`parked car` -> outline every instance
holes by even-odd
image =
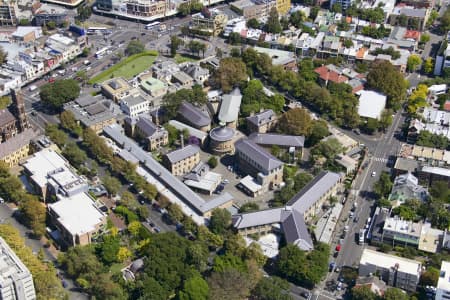
[[[160,233],[161,231],[162,230],[158,227],[157,226],[153,227],[153,229],[156,233]]]

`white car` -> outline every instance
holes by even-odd
[[[376,172],[374,170],[371,175],[373,177],[377,176],[376,175]]]

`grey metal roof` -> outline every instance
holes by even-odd
[[[106,108],[102,103],[95,103],[85,108],[86,112],[91,116],[96,115],[103,112],[107,110],[107,106]]]
[[[304,213],[308,209],[317,201],[329,190],[340,181],[341,177],[339,174],[332,172],[327,171],[323,171],[318,175],[291,199],[287,202],[286,206],[296,210],[300,213]]]
[[[130,106],[131,106],[146,102],[148,101],[143,95],[139,94],[135,95],[128,95],[128,96],[123,98],[122,101],[127,103],[129,107]]]
[[[157,125],[155,124],[148,118],[142,116],[140,117],[139,117],[136,123],[136,127],[137,127],[148,137],[153,135],[158,129]]]
[[[179,71],[173,74],[172,75],[174,79],[184,85],[185,84],[186,84],[193,81],[193,78],[184,72],[183,71]]]
[[[197,127],[202,127],[210,125],[211,121],[210,117],[198,108],[191,104],[186,102],[183,102],[180,106],[178,113],[184,119],[188,121],[193,125]]]
[[[211,130],[209,134],[211,139],[215,140],[220,142],[229,141],[234,138],[235,133],[234,129],[224,126],[220,126],[222,127],[217,127]]]
[[[171,163],[175,163],[179,161],[183,160],[196,154],[200,151],[199,147],[195,145],[188,145],[184,147],[173,151],[166,154],[166,156],[169,160]]]
[[[260,167],[262,169],[259,171],[264,171],[266,174],[272,170],[277,168],[283,165],[283,163],[271,154],[269,153],[252,141],[248,139],[242,138],[235,143],[236,152],[241,152],[252,158]]]
[[[86,95],[80,95],[75,101],[76,103],[82,107],[88,106],[93,104],[97,102],[98,100],[99,99],[89,94],[84,94]]]
[[[242,229],[250,227],[259,226],[269,224],[280,223],[282,218],[281,219],[281,215],[285,208],[276,208],[274,209],[270,209],[253,212],[242,214],[234,215],[232,219],[233,226],[238,229]]]
[[[303,136],[296,136],[277,134],[252,133],[248,138],[259,145],[276,145],[284,147],[304,147],[305,137]]]
[[[0,112],[0,126],[2,126],[9,123],[14,122],[16,121],[15,117],[12,114],[8,109],[1,109]]]
[[[238,117],[239,112],[242,98],[242,95],[239,88],[235,88],[230,94],[226,94],[222,96],[222,100],[218,116],[219,121],[227,123],[236,121]]]
[[[309,233],[306,225],[304,221],[304,215],[294,210],[288,214],[284,213],[286,215],[282,221],[281,224],[285,237],[286,241],[293,244],[297,246],[302,250],[307,251],[313,250],[314,246],[313,242]]]
[[[257,114],[247,117],[247,122],[249,122],[255,125],[256,126],[260,126],[270,122],[271,121],[272,121],[275,116],[275,113],[270,109],[269,109]]]
[[[128,151],[133,156],[157,179],[175,194],[184,202],[191,207],[202,214],[229,201],[224,195],[220,196],[207,202],[189,188],[153,158],[151,154],[145,151],[141,148],[132,140],[124,135],[120,126],[116,124],[104,127],[104,133],[108,136],[124,149]],[[212,201],[212,204],[207,204]]]

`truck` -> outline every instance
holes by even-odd
[[[366,230],[364,229],[360,229],[359,234],[359,245],[364,245],[365,239],[365,234]]]

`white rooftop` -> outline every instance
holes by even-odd
[[[48,173],[57,169],[62,168],[67,168],[66,164],[67,164],[66,160],[52,149],[46,148],[36,153],[23,164],[23,167],[31,174],[31,178],[40,186],[44,186],[48,181],[47,176]]]
[[[436,297],[436,299],[441,299],[437,297],[443,292],[446,291],[446,292],[450,292],[450,262],[446,261],[442,261],[440,272],[440,274],[437,286],[438,290]],[[445,298],[440,297],[443,299]]]
[[[357,93],[360,97],[359,98],[358,114],[362,117],[364,117],[376,119],[380,119],[381,114],[385,107],[387,98],[385,95],[372,91],[361,90]]]
[[[94,201],[85,193],[79,193],[70,197],[65,197],[58,195],[59,201],[48,205],[50,209],[58,215],[58,222],[62,224],[72,235],[79,235],[96,230],[96,225],[100,224],[105,216],[95,205]]]
[[[377,266],[382,268],[389,269],[398,265],[398,270],[401,272],[416,275],[420,272],[421,268],[421,263],[417,261],[404,258],[396,256],[383,253],[368,249],[364,249],[360,262],[360,265],[364,265],[368,264]]]

